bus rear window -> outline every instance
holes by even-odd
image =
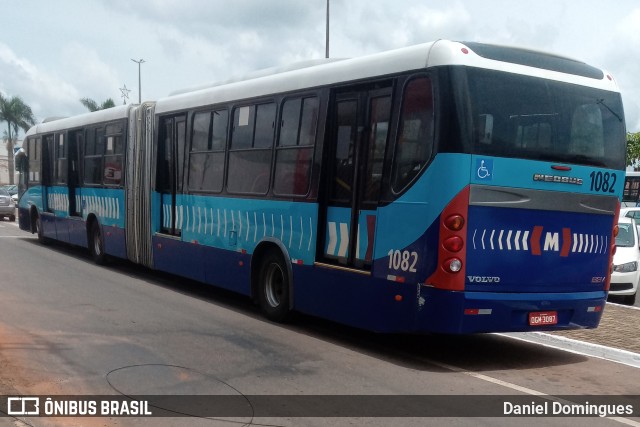
[[[472,153],[505,157],[552,161],[620,169],[624,169],[625,129],[620,94],[582,86],[532,77],[481,69],[467,69],[467,83],[470,106],[473,120],[473,139],[469,149]]]

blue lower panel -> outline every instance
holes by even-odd
[[[86,222],[81,217],[57,217],[49,213],[43,213],[41,216],[41,221],[44,237],[82,247],[88,248],[88,239]],[[103,225],[102,230],[105,248],[105,252],[110,256],[127,259],[125,231],[121,227]],[[29,228],[30,222],[27,226],[28,212],[25,212],[25,228]]]
[[[416,326],[418,331],[426,331],[450,333],[503,332],[511,331],[515,332],[586,328],[594,328],[598,326],[603,311],[594,311],[593,307],[605,308],[606,292],[588,292],[572,294],[558,293],[525,294],[521,293],[505,294],[485,292],[453,292],[421,287],[421,306],[418,312]],[[553,326],[529,326],[529,313],[557,311],[558,323]],[[473,310],[470,314],[465,314],[466,309]]]
[[[68,223],[69,243],[74,245],[87,248],[88,246],[88,239],[86,223],[82,218],[78,217],[71,217],[68,219]],[[121,237],[124,239],[124,236]]]
[[[153,239],[154,268],[159,270],[210,284],[250,296],[250,256],[245,253],[229,251],[192,243],[182,242],[181,240],[156,234]]]
[[[444,291],[416,284],[399,283],[379,279],[366,275],[329,268],[294,264],[294,307],[296,311],[371,331],[391,333],[467,333],[513,331],[534,331],[598,327],[602,311],[594,311],[593,307],[605,307],[606,292],[524,294],[520,293],[462,292]],[[158,235],[153,238],[155,269],[197,280],[246,295],[250,295],[250,256],[245,253],[222,250]],[[530,312],[543,312],[554,311],[558,313],[558,325],[531,327],[528,322]],[[466,309],[477,310],[478,314],[465,314]]]
[[[297,311],[356,327],[378,332],[394,332],[409,331],[413,329],[416,306],[416,285],[402,284],[374,278],[370,276],[322,267],[294,266],[294,306]]]
[[[53,214],[45,213],[40,214],[40,221],[42,232],[43,237],[50,239],[57,240],[56,223],[56,218]]]
[[[124,229],[117,227],[104,225],[102,230],[104,235],[105,251],[108,255],[125,259],[127,258],[125,233]],[[80,233],[84,232],[86,237],[86,227],[85,230],[79,230]],[[82,238],[81,236],[77,236],[78,240]]]

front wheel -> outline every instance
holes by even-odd
[[[100,226],[96,220],[91,226],[89,244],[89,250],[92,258],[96,264],[103,265],[106,263],[107,259],[106,255],[104,251],[104,243],[102,237]]]
[[[290,312],[289,306],[290,302],[290,282],[287,268],[283,257],[280,253],[270,252],[263,259],[260,266],[259,283],[259,294],[258,298],[260,307],[267,318],[273,321],[282,322],[287,318]]]
[[[41,216],[37,214],[32,217],[32,220],[35,230],[33,230],[37,235],[38,241],[42,244],[47,244],[48,242],[47,238],[44,237],[44,232],[43,232]]]

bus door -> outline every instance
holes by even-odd
[[[81,149],[83,148],[84,134],[84,129],[69,131],[67,143],[68,143],[67,155],[68,157],[68,190],[69,200],[68,213],[70,217],[82,216],[81,191],[81,180],[79,159],[81,159]]]
[[[372,265],[378,204],[380,193],[384,160],[391,114],[392,88],[369,90],[337,94],[332,102],[331,132],[328,147],[330,154],[326,179],[327,198],[322,210],[324,229],[320,236],[324,261],[347,267],[370,270]]]
[[[182,211],[178,208],[177,197],[182,192],[184,164],[183,166],[186,129],[186,120],[185,115],[163,118],[160,123],[160,136],[157,157],[157,189],[160,194],[161,201],[160,205],[161,233],[180,237],[182,226]]]

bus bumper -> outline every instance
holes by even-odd
[[[439,333],[461,334],[485,332],[522,332],[596,328],[600,321],[606,300],[607,294],[603,291],[572,293],[503,293],[481,292],[454,292],[422,286],[420,291],[418,312],[416,322],[416,330],[426,330]],[[555,321],[555,324],[544,324],[547,320]]]

